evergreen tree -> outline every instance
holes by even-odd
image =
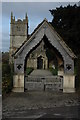
[[[73,6],[68,5],[67,7],[63,7],[61,6],[58,8],[50,10],[51,15],[52,13],[53,19],[51,23],[52,25],[64,40],[73,51],[76,55],[79,55],[80,53],[80,6],[75,5]]]

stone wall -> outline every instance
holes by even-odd
[[[44,42],[42,41],[29,55],[26,62],[26,67],[30,67],[36,69],[37,69],[38,65],[37,66],[38,62],[37,64],[38,60],[38,59],[40,56],[43,61],[43,69],[48,69],[48,59],[46,55],[46,49],[44,49]]]
[[[34,59],[28,59],[27,62],[26,69],[27,67],[37,69],[37,59],[36,58]]]

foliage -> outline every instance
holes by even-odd
[[[11,91],[12,87],[13,74],[12,69],[13,69],[13,65],[10,65],[9,62],[9,54],[7,51],[6,53],[2,53],[2,92],[3,96],[5,93],[9,93]]]
[[[5,63],[2,63],[2,73],[3,77],[10,74],[11,70],[10,65]]]
[[[75,67],[76,79],[76,86],[80,88],[80,6],[75,5],[73,6],[68,5],[67,7],[63,7],[61,6],[58,8],[50,10],[51,15],[52,13],[53,19],[51,23],[52,25],[55,29],[60,35],[67,44],[72,50],[76,55],[78,57],[76,61]]]
[[[2,77],[2,92],[4,96],[5,93],[9,93],[11,91],[12,87],[12,80],[10,79],[13,79],[9,76],[4,76],[6,77]]]
[[[2,52],[2,62],[6,64],[10,63],[9,62],[9,52],[4,52],[6,53]]]
[[[79,89],[80,89],[80,56],[79,56],[76,62],[76,88]]]
[[[49,69],[53,75],[57,75],[58,73],[58,69],[57,68],[53,69],[52,67],[50,68]]]
[[[33,68],[29,67],[31,68],[27,68],[26,70],[26,74],[29,75],[33,70]]]
[[[72,6],[68,5],[67,7],[63,7],[61,6],[58,8],[50,10],[51,15],[52,13],[53,19],[51,23],[52,25],[64,40],[73,51],[75,54],[76,52],[76,55],[80,54],[80,6],[75,6],[77,5]]]

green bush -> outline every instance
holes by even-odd
[[[29,75],[33,70],[33,68],[27,68],[26,70],[26,74]]]
[[[11,92],[11,91],[13,87],[13,64],[9,64],[9,53],[7,52],[3,53],[2,54],[2,95],[5,95],[7,93]]]
[[[13,73],[12,70],[13,72],[12,68],[13,70],[12,65],[9,65],[9,63],[2,63],[2,94],[5,95],[7,93],[11,92],[13,86],[12,82],[13,84]]]
[[[57,75],[58,73],[58,72],[57,68],[53,69],[54,68],[49,68],[49,69],[53,75]]]
[[[11,73],[11,69],[9,64],[4,64],[3,62],[2,67],[2,75],[3,77],[10,74]]]
[[[12,80],[11,76],[4,76],[6,77],[2,77],[2,94],[5,95],[3,94],[7,93],[11,92],[12,88]]]

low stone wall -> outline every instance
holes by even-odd
[[[26,82],[25,86],[25,90],[39,90],[43,91],[41,90],[45,91],[46,90],[59,91],[63,89],[61,86],[61,84],[57,83],[59,84],[55,84],[50,82],[51,83],[47,82],[49,83],[37,82]]]
[[[57,76],[53,76],[49,77],[51,76],[45,77],[41,77],[33,76],[35,77],[29,76],[28,76],[25,81],[25,89],[28,90],[45,90],[43,91],[47,90],[58,91],[63,89],[63,78]]]
[[[17,74],[19,75],[14,75],[13,78],[13,92],[24,92],[24,90],[48,90],[57,91],[61,90],[62,91],[63,89],[63,92],[70,93],[75,92],[75,75],[72,75],[66,74],[62,77],[58,76],[42,76],[44,77],[40,76],[42,77],[38,76],[32,76],[24,77],[24,74]]]
[[[44,90],[44,84],[41,82],[26,82],[25,87],[26,90]]]

